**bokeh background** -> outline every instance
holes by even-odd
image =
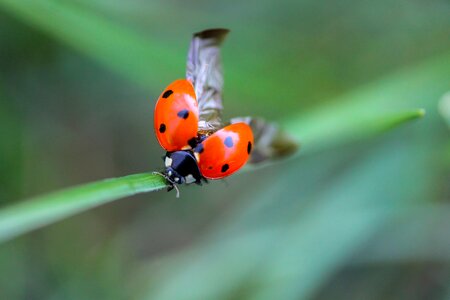
[[[186,56],[191,33],[215,26],[231,29],[222,51],[225,73],[225,117],[256,115],[279,122],[288,131],[303,138],[301,152],[293,158],[200,187],[182,187],[180,199],[164,191],[136,196],[96,208],[0,245],[0,299],[450,299],[450,173],[449,106],[445,107],[444,94],[450,90],[450,4],[447,0],[315,1],[240,1],[0,0],[0,205],[5,206],[39,194],[95,180],[161,169],[163,152],[153,134],[152,122],[154,102],[167,83],[184,76]],[[366,116],[378,116],[415,108],[426,108],[427,116],[380,133],[379,127],[364,122]]]

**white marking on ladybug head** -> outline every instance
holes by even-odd
[[[196,182],[196,180],[192,174],[190,174],[185,177],[186,184],[188,184]]]
[[[168,157],[166,157],[165,160],[165,165],[166,167],[170,167],[172,164],[172,160],[173,162],[172,158]]]
[[[170,169],[168,172],[168,176],[172,176],[172,171]]]
[[[179,182],[180,180],[179,176],[178,178],[177,176],[174,180],[175,182]]]

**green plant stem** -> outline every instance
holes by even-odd
[[[71,188],[38,197],[7,207],[0,211],[0,242],[8,240],[17,236],[52,223],[78,213],[121,198],[141,193],[159,190],[167,186],[163,177],[149,173],[143,173],[116,178],[108,179]]]
[[[104,180],[87,184],[34,198],[5,208],[0,211],[0,242],[5,241],[28,232],[81,212],[115,200],[140,193],[155,191],[162,189],[167,186],[163,177],[150,173],[145,173]],[[367,124],[361,123],[361,128],[365,128],[371,133],[383,131],[406,122],[423,116],[423,110],[416,110],[407,112],[400,112],[394,115],[387,117],[382,115],[378,118],[367,120]],[[345,134],[341,133],[341,139],[335,142],[342,143],[351,139],[351,137],[355,137],[351,124],[342,124]],[[360,137],[360,133],[355,136]],[[329,142],[325,144],[329,147]]]
[[[301,154],[309,154],[327,148],[363,139],[367,139],[385,132],[407,122],[419,119],[425,116],[425,110],[421,109],[405,110],[393,113],[374,112],[362,117],[356,113],[345,118],[345,113],[327,116],[326,107],[320,107],[316,111],[309,113],[313,120],[323,119],[327,122],[320,122],[298,121],[302,119],[300,118],[283,123],[284,128],[290,128],[290,135],[299,141],[302,149]]]

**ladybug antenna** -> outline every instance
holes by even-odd
[[[179,198],[180,194],[179,189],[174,181],[173,181],[165,174],[158,172],[152,172],[152,174],[154,174],[162,176],[167,181],[170,183],[169,191],[173,188],[175,188],[176,192],[176,198]]]

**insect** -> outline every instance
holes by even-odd
[[[296,148],[296,144],[289,139],[274,125],[259,118],[245,117],[234,118],[228,125],[224,126],[221,118],[223,107],[222,95],[223,87],[223,75],[220,56],[220,45],[229,31],[225,29],[210,29],[194,34],[190,45],[187,62],[186,79],[180,79],[173,82],[162,92],[157,101],[154,112],[154,128],[157,139],[162,148],[166,150],[166,154],[163,158],[165,165],[164,173],[160,173],[169,183],[169,191],[175,188],[179,197],[178,184],[201,184],[209,179],[220,179],[228,176],[239,170],[248,161],[258,162],[292,153]],[[259,138],[254,141],[254,134]]]
[[[156,136],[159,143],[167,152],[164,157],[165,169],[164,176],[171,185],[170,190],[178,184],[189,184],[193,183],[200,184],[208,179],[220,179],[232,174],[241,168],[247,161],[250,156],[254,140],[251,127],[243,122],[234,123],[216,131],[212,130],[199,131],[199,110],[193,85],[188,79],[181,79],[175,81],[166,88],[159,98],[155,107],[154,126]]]

